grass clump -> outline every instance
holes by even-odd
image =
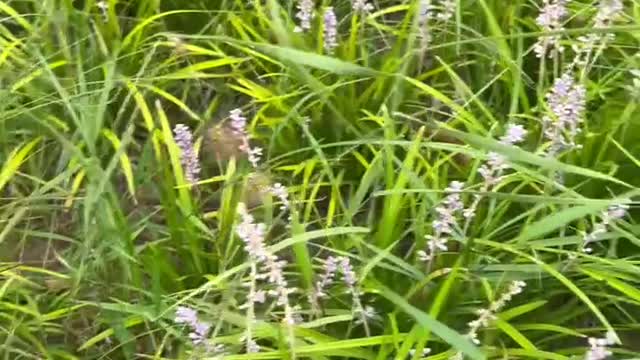
[[[639,356],[640,274],[637,214],[639,153],[638,3],[616,0],[497,0],[213,1],[0,1],[0,75],[3,97],[0,114],[0,351],[1,359],[352,359],[632,359]]]

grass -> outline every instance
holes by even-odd
[[[598,1],[571,0],[561,26],[545,30],[536,23],[542,1],[457,0],[451,18],[438,20],[444,1],[436,1],[426,27],[420,1],[375,0],[371,12],[354,11],[350,2],[315,1],[310,31],[294,32],[298,2],[217,0],[0,1],[0,220],[0,358],[5,359],[326,359],[330,358],[387,359],[582,359],[590,348],[589,339],[615,332],[612,358],[631,359],[640,357],[640,272],[638,215],[640,147],[638,56],[640,1],[626,1],[621,15],[596,27]],[[585,86],[585,105],[579,134],[561,133],[575,144],[554,153],[545,116],[555,121],[551,88],[572,63],[576,82]],[[281,270],[246,252],[238,206],[244,202],[254,221],[265,225],[260,251],[286,263]],[[183,146],[172,130],[179,122],[192,129],[201,169],[199,182],[189,183]],[[449,200],[452,181],[462,182],[460,201],[476,215],[467,219],[457,212],[450,232],[433,230]],[[262,160],[254,168],[241,148],[241,136],[230,127],[230,110],[238,108],[246,118],[250,146],[263,148]],[[203,343],[193,344],[194,329],[176,320],[177,309],[196,309],[199,322],[209,324]],[[338,47],[329,53],[323,45],[328,30],[322,21],[327,6],[333,6],[338,20]],[[540,59],[532,49],[540,36],[558,36],[565,52]],[[337,259],[336,278],[323,297],[313,299],[330,257]],[[528,130],[522,142],[510,146],[500,139],[513,123]],[[480,173],[497,156],[504,167],[495,183],[488,183]],[[479,309],[491,311],[475,342],[470,334]],[[582,36],[604,35],[591,50],[578,53]],[[526,287],[499,305],[513,281],[525,281]],[[287,284],[276,284],[256,271],[280,271]],[[629,206],[624,215],[608,221],[607,212],[621,202]],[[445,239],[446,248],[421,259],[436,238]],[[285,294],[289,310],[272,295],[284,286],[293,292]],[[288,200],[269,192],[277,182],[287,188]],[[294,325],[282,321],[290,309],[296,317]],[[269,291],[264,302],[254,302],[260,289]],[[355,281],[350,287],[346,265],[353,267]],[[260,351],[247,352],[248,340],[254,340]],[[582,53],[586,63],[573,63]]]

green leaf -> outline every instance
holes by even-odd
[[[415,318],[422,327],[429,329],[443,340],[455,348],[473,359],[481,360],[486,358],[483,354],[469,339],[453,330],[442,323],[433,318],[428,314],[423,312],[410,304],[401,296],[382,285],[378,284],[380,294],[396,305],[408,314]]]
[[[372,69],[354,64],[332,57],[281,46],[266,44],[253,43],[252,45],[257,49],[263,52],[275,57],[284,62],[292,62],[301,65],[315,68],[342,75],[359,75],[374,76],[380,74]]]
[[[39,137],[24,145],[20,147],[15,148],[9,155],[3,166],[0,170],[0,192],[8,182],[19,168],[36,145],[40,142],[41,138]]]

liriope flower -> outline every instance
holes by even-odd
[[[266,296],[270,296],[276,299],[276,305],[282,307],[284,311],[284,321],[289,329],[289,340],[292,346],[294,341],[293,331],[291,327],[295,322],[294,310],[289,301],[289,295],[296,290],[289,286],[284,276],[284,268],[288,262],[280,259],[266,247],[265,242],[266,225],[257,222],[241,202],[238,206],[238,212],[241,218],[241,222],[236,228],[236,234],[245,242],[245,249],[250,259],[250,289],[247,302],[243,307],[247,309],[247,324],[245,338],[247,352],[254,352],[259,348],[251,336],[252,325],[255,321],[255,315],[253,311],[254,304],[265,301]],[[264,280],[274,288],[267,291],[256,290],[258,280]]]
[[[629,206],[623,203],[610,206],[607,210],[601,213],[601,221],[594,226],[592,231],[584,235],[583,240],[582,251],[586,253],[590,253],[594,250],[588,245],[597,240],[598,236],[606,233],[611,224],[615,221],[622,219],[627,213]]]
[[[337,38],[337,25],[338,25],[336,16],[334,12],[333,7],[326,7],[324,15],[324,47],[327,53],[332,54],[334,50],[338,45]]]
[[[432,20],[433,22],[447,23],[455,14],[457,7],[457,0],[435,0],[435,4],[433,0],[419,0],[418,6],[418,25],[422,48],[426,48],[431,40],[432,36],[430,30],[432,29],[431,24]]]
[[[325,261],[323,268],[323,272],[319,279],[315,285],[314,292],[312,295],[312,302],[317,305],[317,299],[326,297],[327,295],[325,292],[329,286],[333,283],[336,273],[338,269],[339,258],[333,256],[329,256]]]
[[[468,323],[469,329],[465,336],[477,345],[479,345],[480,341],[478,336],[481,329],[489,326],[496,318],[496,314],[510,302],[514,296],[521,293],[526,285],[525,281],[513,281],[509,286],[509,287],[498,299],[491,303],[488,308],[480,309],[476,311],[478,318]],[[451,357],[450,360],[462,360],[463,356],[461,352],[458,352]]]
[[[612,355],[612,352],[606,347],[617,344],[617,340],[616,336],[613,332],[609,331],[604,338],[599,338],[589,337],[588,341],[590,348],[585,355],[585,360],[603,360]]]
[[[437,19],[442,21],[445,22],[449,21],[453,16],[455,14],[457,7],[457,1],[459,0],[441,0],[441,7],[440,12],[437,13],[436,16]]]
[[[313,0],[299,0],[297,7],[298,11],[295,16],[300,20],[300,24],[295,28],[294,32],[303,32],[307,31],[311,29],[311,21],[314,16],[313,12],[314,8],[314,4]]]
[[[509,168],[506,158],[497,152],[489,152],[487,156],[488,158],[486,163],[480,166],[478,171],[484,179],[486,184],[490,187],[496,184],[502,180],[503,171]],[[527,131],[522,125],[510,124],[506,131],[505,135],[500,138],[500,142],[505,145],[514,145],[523,141],[527,133]]]
[[[568,14],[566,6],[567,4],[567,0],[543,0],[543,6],[538,17],[536,19],[537,26],[540,26],[543,31],[547,32],[564,30],[563,21]],[[548,53],[551,57],[556,52],[562,52],[563,48],[560,43],[560,35],[543,35],[538,40],[534,46],[534,51],[537,57],[544,57],[550,47],[553,51]]]
[[[196,310],[188,307],[183,306],[179,306],[176,311],[174,322],[177,324],[184,324],[190,327],[192,331],[188,335],[194,345],[199,345],[205,342],[208,333],[210,328],[210,324],[200,321],[198,318]]]
[[[579,66],[586,66],[593,51],[596,46],[600,45],[601,49],[605,47],[607,43],[615,38],[614,32],[604,32],[600,31],[578,37],[578,41],[572,46],[576,54],[570,67]],[[606,29],[613,25],[614,21],[623,14],[624,6],[621,0],[600,0],[598,4],[598,11],[593,21],[594,28],[599,29]]]
[[[458,181],[452,181],[449,186],[445,190],[446,196],[439,206],[435,208],[436,214],[436,218],[432,223],[433,235],[427,235],[426,238],[429,239],[426,250],[421,250],[417,252],[418,258],[423,261],[431,261],[438,251],[448,251],[447,243],[454,230],[457,225],[456,215],[464,209],[460,194],[464,184]]]
[[[230,126],[234,135],[238,137],[241,141],[239,148],[239,150],[247,154],[249,162],[251,163],[254,168],[257,168],[262,156],[262,148],[258,147],[251,147],[249,141],[249,136],[246,128],[247,126],[247,119],[243,115],[241,109],[235,109],[229,112],[231,121]]]
[[[186,181],[192,184],[196,183],[199,179],[200,167],[198,155],[194,147],[193,136],[190,129],[185,124],[176,124],[173,130],[175,142],[180,150],[180,159],[184,175]]]
[[[580,147],[576,143],[576,137],[581,131],[580,126],[583,121],[583,115],[586,104],[586,88],[581,84],[577,83],[573,75],[569,72],[565,72],[561,77],[556,79],[551,89],[546,95],[547,102],[551,111],[550,115],[545,115],[542,120],[544,128],[544,137],[552,143],[547,153],[550,156],[554,156],[559,152],[565,149]]]
[[[362,12],[366,13],[371,11],[374,10],[374,6],[366,0],[352,0],[352,8],[354,12]]]
[[[280,210],[284,212],[289,212],[287,219],[289,226],[292,220],[291,209],[291,205],[289,200],[289,196],[287,188],[280,183],[276,183],[270,187],[270,191],[273,196],[277,197],[280,202]]]

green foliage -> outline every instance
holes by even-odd
[[[373,0],[371,12],[354,12],[351,2],[314,1],[315,14],[308,32],[294,32],[298,1],[166,0],[0,1],[0,81],[3,100],[0,109],[0,359],[228,359],[352,358],[376,360],[418,358],[445,359],[459,355],[471,359],[584,359],[589,337],[602,338],[608,330],[616,333],[615,358],[637,358],[640,335],[640,227],[635,206],[640,195],[640,85],[638,47],[640,4],[627,0],[623,15],[601,28],[593,25],[598,1],[572,1],[562,27],[545,34],[535,22],[543,1],[457,0],[451,19],[423,25],[423,1]],[[294,291],[288,298],[302,321],[284,325],[282,307],[271,300],[254,306],[259,321],[251,323],[245,305],[251,284],[263,285],[265,279],[251,279],[252,262],[238,233],[238,204],[245,203],[257,222],[266,224],[266,250],[287,262],[283,272]],[[577,81],[586,86],[586,109],[575,146],[550,156],[543,117],[552,111],[547,92],[571,64],[582,35],[616,34],[591,51],[586,65],[576,66]],[[443,251],[423,262],[420,253],[439,234],[433,229],[452,180],[464,183],[461,200],[476,216],[459,220]],[[348,258],[357,275],[356,290],[362,303],[356,302],[348,283],[338,282],[314,305],[313,294],[328,257]],[[190,184],[182,164],[184,150],[172,129],[180,122],[192,129],[202,168],[199,182]],[[208,347],[191,343],[186,325],[174,321],[178,305],[193,308],[212,327],[207,334]],[[527,287],[491,316],[475,343],[469,333],[478,310],[494,305],[514,281],[526,281]],[[263,148],[263,159],[252,168],[230,123],[230,110],[238,108],[248,119],[249,145]],[[326,28],[322,21],[326,6],[333,6],[338,18],[338,46],[332,54],[323,48]],[[558,35],[566,51],[541,60],[533,52],[534,43],[542,35]],[[497,155],[505,161],[504,176],[489,186],[480,175],[482,165]],[[514,122],[528,130],[525,141],[515,147],[498,140]],[[622,202],[630,206],[624,217],[608,223],[603,212]],[[247,354],[245,334],[248,324],[262,351]],[[287,187],[289,207],[269,189],[277,182]],[[591,242],[584,239],[599,226],[604,227]],[[435,13],[444,11],[441,1],[432,0]],[[212,349],[224,344],[224,356]]]

